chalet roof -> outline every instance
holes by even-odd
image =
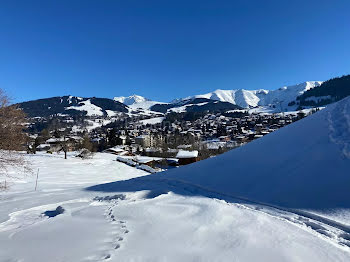
[[[47,140],[46,139],[46,143],[51,143],[62,142],[65,140],[62,138],[51,138]]]
[[[42,148],[50,147],[50,144],[41,144],[36,147],[38,149],[44,149]]]
[[[176,156],[176,158],[182,159],[189,158],[194,158],[198,157],[198,151],[194,150],[195,151],[191,151],[179,150],[179,151]]]
[[[158,161],[162,160],[162,158],[154,157],[140,156],[136,156],[138,157],[134,158],[134,162],[135,161],[140,164],[144,164],[154,161]]]
[[[111,147],[113,148],[109,148],[104,151],[111,151],[119,153],[117,152],[121,152],[126,151],[121,148],[117,147]]]

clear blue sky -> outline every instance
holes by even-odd
[[[0,8],[0,87],[6,90],[17,101],[71,94],[78,96],[112,97],[139,94],[155,100],[164,101],[220,89],[275,89],[281,86],[294,84],[309,80],[323,80],[350,73],[350,1],[326,0],[275,0],[238,1],[144,0],[66,1],[2,0]]]

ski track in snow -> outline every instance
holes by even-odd
[[[350,159],[350,112],[349,103],[345,103],[345,101],[339,101],[328,113],[328,123],[330,132],[329,137],[330,141],[340,146],[343,154],[346,158]],[[337,113],[341,111],[341,114]],[[344,132],[345,129],[348,132]]]

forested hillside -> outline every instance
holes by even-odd
[[[324,82],[319,86],[317,86],[305,92],[297,98],[301,107],[306,106],[323,106],[340,100],[350,95],[350,74],[345,76],[339,77],[328,80]]]

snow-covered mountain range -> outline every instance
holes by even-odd
[[[261,106],[264,107],[272,107],[282,111],[295,110],[297,106],[296,103],[297,97],[301,95],[305,92],[313,88],[321,85],[323,81],[308,81],[303,83],[291,86],[285,86],[275,90],[266,90],[262,89],[254,90],[237,89],[229,90],[223,90],[219,89],[209,93],[191,96],[184,98],[176,99],[169,103],[160,103],[137,95],[133,95],[128,97],[115,97],[114,100],[125,104],[133,109],[141,108],[144,109],[151,109],[154,105],[161,104],[175,105],[197,99],[205,99],[214,100],[222,102],[227,102],[243,108],[249,108]]]
[[[134,95],[127,97],[114,97],[114,99],[91,97],[93,98],[83,98],[71,96],[53,97],[25,102],[18,104],[29,116],[48,116],[58,114],[71,114],[69,115],[83,114],[87,116],[112,116],[121,112],[126,113],[146,115],[155,114],[194,112],[224,112],[237,109],[248,109],[255,112],[276,112],[293,111],[305,108],[324,106],[337,101],[349,95],[348,86],[349,76],[344,76],[339,78],[331,79],[325,82],[319,81],[309,81],[299,84],[291,86],[285,86],[275,90],[266,90],[262,89],[252,90],[239,89],[227,90],[218,90],[205,94],[196,95],[174,100],[168,103],[153,101],[140,95]]]
[[[239,106],[245,108],[260,106],[278,105],[284,108],[288,107],[288,104],[296,100],[297,97],[304,93],[304,92],[322,84],[322,81],[308,81],[297,85],[289,86],[282,87],[276,90],[266,90],[262,89],[258,90],[247,90],[243,89],[229,90],[221,90],[219,89],[213,92],[205,94],[188,97],[183,99],[185,100],[197,98],[205,98],[224,102],[228,102]]]

